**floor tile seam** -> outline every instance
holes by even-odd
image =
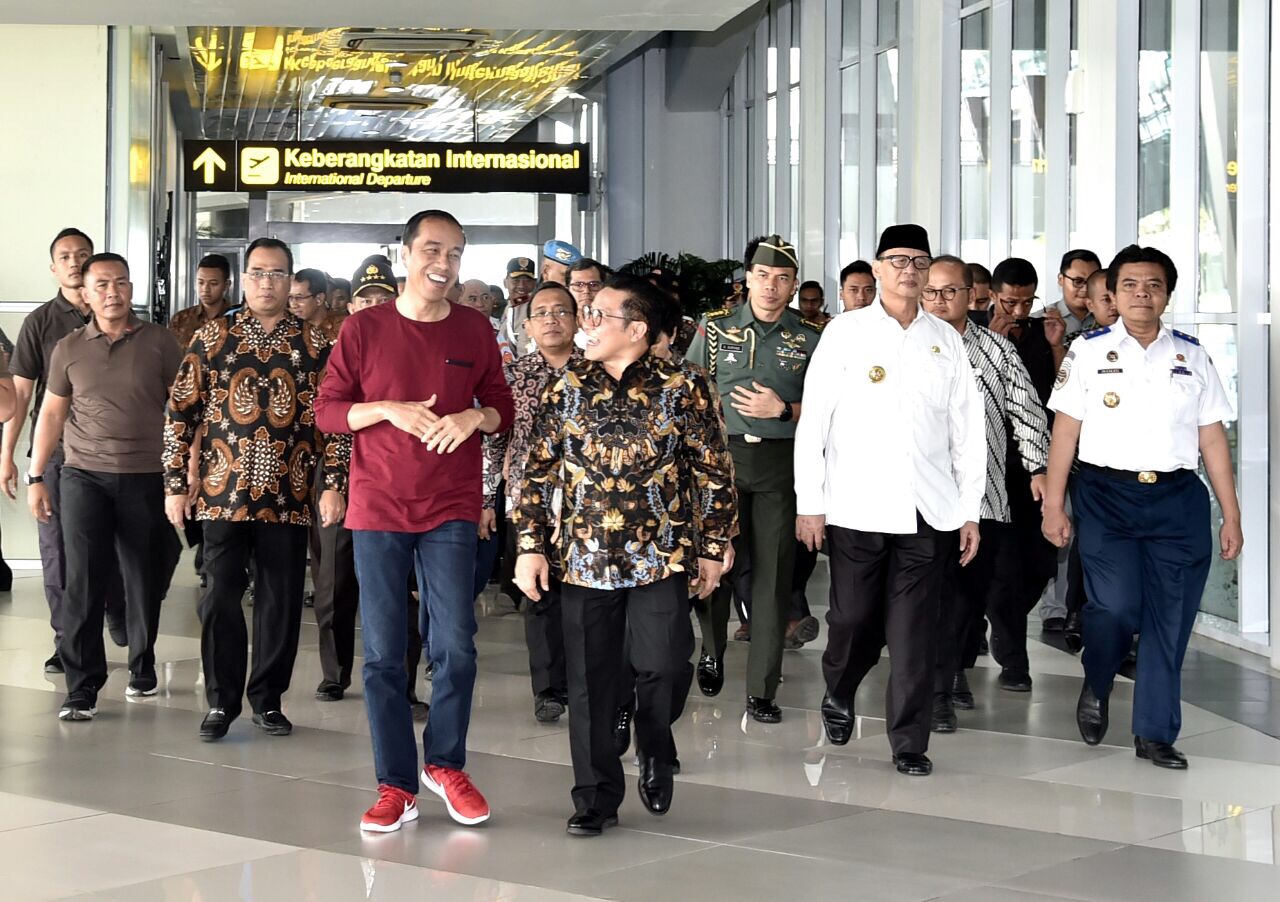
[[[1065,786],[1097,792],[1103,792],[1148,799],[1156,799],[1169,802],[1188,803],[1201,806],[1239,804],[1235,803],[1212,801],[1201,798],[1187,798],[1179,796],[1163,795],[1149,791],[1125,790],[1061,780],[1047,779],[1032,775],[1021,777],[1013,777],[1005,779],[1032,780],[1038,783],[1054,786]],[[1280,803],[1273,805],[1260,805],[1255,808],[1244,807],[1244,813],[1254,810],[1277,807]],[[948,797],[964,790],[955,789],[934,797],[934,799]]]
[[[115,894],[125,890],[176,878],[187,877],[214,871],[229,866],[237,866],[252,862],[256,863],[275,858],[281,858],[307,850],[301,847],[292,847],[287,850],[259,857],[242,859],[241,861],[231,862],[193,870],[170,872],[139,881],[135,880],[122,884],[113,883],[87,890],[77,890],[76,895],[61,897],[66,900],[72,900],[84,896],[93,896],[103,894]],[[207,830],[203,832],[221,832]]]
[[[293,781],[305,779],[302,775],[280,773],[255,769],[256,768],[228,764],[219,762],[187,757],[159,752],[152,751],[145,753],[150,757],[198,765],[222,768],[239,772],[247,773],[278,778],[284,781]]]
[[[25,825],[5,828],[0,828],[0,836],[19,831],[59,824],[65,824],[81,820],[85,820],[113,813],[94,809],[91,813],[74,815]],[[50,800],[24,794],[5,791],[12,795],[16,795],[31,801],[44,802],[50,802]],[[54,804],[68,804],[61,802],[52,802]]]

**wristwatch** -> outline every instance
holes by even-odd
[[[24,475],[24,483],[29,486],[36,484],[44,483],[44,478],[42,474],[33,475],[29,473]]]
[[[777,416],[776,420],[783,422],[789,422],[793,419],[794,413],[792,403],[784,401],[784,410]]]

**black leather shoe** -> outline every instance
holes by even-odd
[[[43,671],[48,674],[60,674],[65,672],[63,664],[61,660],[59,652],[55,651],[43,664]]]
[[[746,708],[749,715],[759,723],[779,723],[782,718],[781,710],[772,699],[747,695]]]
[[[614,727],[614,737],[615,751],[619,757],[625,755],[631,744],[631,723],[633,715],[632,707],[628,705],[618,709]]]
[[[547,689],[536,694],[534,700],[534,709],[535,719],[541,723],[556,723],[564,713],[565,709],[555,690]]]
[[[972,710],[977,706],[965,673],[962,669],[953,678],[950,695],[954,708],[958,710]]]
[[[717,697],[724,684],[723,659],[713,657],[705,651],[701,655],[697,667],[697,680],[699,688],[703,695],[709,697]]]
[[[977,654],[980,656],[988,656],[990,652],[990,647],[988,639],[984,631],[984,633],[979,641],[978,650]]]
[[[1095,696],[1086,679],[1078,701],[1076,714],[1078,727],[1083,739],[1088,745],[1095,746],[1101,743],[1106,734],[1109,722],[1108,699],[1099,699]]]
[[[1008,668],[1003,668],[998,679],[998,685],[1003,690],[1014,692],[1030,692],[1032,688],[1032,680],[1030,675],[1027,671]]]
[[[671,806],[674,784],[671,764],[660,762],[656,759],[642,757],[640,761],[640,774],[638,784],[638,790],[641,801],[650,813],[656,815],[665,815]]]
[[[933,707],[931,718],[931,731],[937,733],[952,733],[956,731],[958,724],[956,713],[949,694],[942,692],[934,693]]]
[[[255,713],[252,717],[252,723],[269,735],[276,736],[286,736],[292,733],[292,724],[278,709],[261,713]]]
[[[905,775],[914,776],[929,776],[932,771],[932,762],[924,753],[903,753],[893,756],[894,763],[898,772]]]
[[[129,642],[126,625],[125,616],[116,616],[106,615],[105,617],[108,633],[113,643],[118,647],[127,647]]]
[[[846,745],[851,737],[854,725],[854,714],[852,702],[841,702],[829,693],[824,694],[820,710],[825,731],[828,739],[833,745]]]
[[[1063,632],[1066,624],[1066,618],[1062,617],[1049,617],[1044,620],[1042,624],[1042,632]]]
[[[210,709],[199,726],[199,739],[209,742],[219,740],[227,734],[231,722],[233,718],[229,717],[225,709],[218,707]]]
[[[584,836],[589,837],[602,835],[604,829],[618,825],[618,819],[616,815],[606,815],[594,809],[589,809],[584,812],[576,814],[567,821],[567,833],[574,836]]]
[[[1149,740],[1139,737],[1135,737],[1135,751],[1138,758],[1151,761],[1155,766],[1169,769],[1184,770],[1188,768],[1187,758],[1171,744]]]
[[[1073,612],[1068,615],[1064,628],[1064,642],[1068,650],[1072,653],[1079,653],[1082,648],[1082,618],[1080,612]]]
[[[342,700],[344,696],[344,689],[339,683],[325,680],[320,683],[315,692],[314,696],[318,701],[334,702]]]

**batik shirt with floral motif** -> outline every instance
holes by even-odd
[[[736,522],[736,502],[732,465],[719,401],[701,371],[646,355],[615,380],[599,363],[583,359],[572,360],[544,392],[530,432],[529,450],[514,516],[520,553],[542,553],[552,558],[567,584],[605,590],[631,588],[655,583],[675,575],[696,573],[698,557],[721,561]]]
[[[350,436],[321,436],[316,429],[312,405],[332,341],[323,330],[287,313],[268,334],[259,319],[246,309],[227,317],[218,317],[196,331],[174,383],[166,415],[164,455],[166,494],[184,494],[188,489],[187,463],[190,446],[199,426],[207,426],[201,445],[200,489],[195,508],[196,520],[250,520],[297,525],[311,525],[310,493],[317,455],[323,455],[321,487],[345,493],[351,448]]]

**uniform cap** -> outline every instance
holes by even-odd
[[[552,239],[546,242],[543,246],[542,251],[544,258],[566,265],[571,265],[583,258],[580,251],[572,245],[566,242]]]
[[[536,274],[533,261],[530,257],[515,257],[508,261],[507,268],[507,277],[510,278],[525,276],[536,279]]]
[[[751,260],[751,266],[760,265],[775,267],[790,267],[798,270],[798,256],[794,246],[778,235],[772,235],[760,240],[759,244]]]
[[[392,293],[397,293],[397,281],[390,263],[383,255],[375,255],[366,259],[356,271],[351,280],[353,297],[357,295],[365,288],[373,286],[382,288]]]

